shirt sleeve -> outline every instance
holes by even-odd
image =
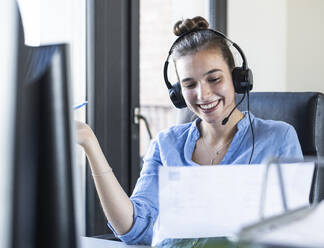
[[[132,228],[126,234],[122,235],[118,235],[108,222],[108,225],[115,235],[117,237],[127,244],[143,244],[150,245],[152,240],[153,232],[153,226],[158,214],[158,168],[161,164],[159,144],[158,144],[157,140],[153,140],[144,158],[144,163],[141,171],[140,176],[137,182],[131,198],[130,198],[134,208],[134,220]]]
[[[285,159],[303,160],[303,155],[302,151],[297,134],[294,128],[295,127],[289,126],[285,134],[282,144],[280,148],[279,154],[279,158],[284,160]]]

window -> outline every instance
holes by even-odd
[[[71,18],[73,29],[70,48],[71,68],[72,96],[74,105],[78,104],[86,100],[86,8],[86,0],[73,0],[73,12]],[[76,191],[75,192],[77,201],[75,205],[77,210],[76,213],[78,221],[78,228],[83,236],[85,233],[85,181],[86,162],[84,153],[81,147],[76,146],[75,152],[76,166],[74,173]],[[86,118],[86,108],[80,108],[74,112],[74,119],[85,122]]]
[[[139,2],[135,0],[129,1],[87,0],[87,96],[89,103],[87,120],[97,137],[103,151],[119,182],[129,196],[139,175],[140,167],[139,150],[138,146],[139,128],[134,119],[134,110],[139,107],[139,96],[138,92],[139,84],[139,59],[138,55],[139,45]],[[93,178],[87,165],[86,186],[86,236],[96,236],[110,233],[94,186]]]
[[[141,126],[141,132],[134,113],[140,108],[141,113],[149,120],[153,135],[176,122],[176,110],[171,104],[163,80],[163,64],[170,46],[175,38],[171,32],[173,23],[182,16],[205,15],[208,1],[204,0],[202,4],[194,0],[187,1],[156,0],[152,1],[144,0],[121,1],[99,0],[87,0],[87,97],[89,104],[87,111],[87,121],[95,132],[103,151],[119,182],[129,196],[133,189],[140,172],[140,162],[139,141],[141,133],[141,155],[143,156],[149,143],[146,131]],[[86,236],[98,236],[110,233],[94,186],[91,174],[87,165],[86,186]],[[175,83],[175,76],[170,69],[170,79]],[[182,6],[188,6],[184,12]]]
[[[214,1],[172,0],[141,0],[140,3],[140,112],[148,121],[153,137],[160,131],[176,124],[177,115],[178,111],[172,104],[169,98],[167,89],[164,82],[163,73],[163,67],[170,48],[176,37],[172,31],[174,23],[181,18],[191,18],[198,15],[203,16],[208,20],[209,18],[209,10],[212,5],[209,3]],[[143,157],[150,143],[149,136],[146,130],[144,122],[142,122],[140,128],[140,153]],[[176,83],[176,78],[172,62],[170,62],[169,71],[168,75],[171,82]]]

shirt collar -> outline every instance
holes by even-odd
[[[238,131],[239,130],[245,130],[250,124],[248,115],[248,111],[243,111],[241,112],[245,115],[244,116],[237,124]],[[201,120],[198,116],[192,123],[190,130],[192,133],[195,129],[199,134],[198,125],[198,124]],[[253,122],[255,117],[254,116],[250,111],[250,116],[252,124]]]
[[[237,124],[238,131],[239,130],[245,130],[250,124],[250,123],[248,115],[248,111],[243,111],[241,112],[245,115],[244,116]],[[252,124],[253,122],[255,117],[254,116],[250,111],[250,116]]]
[[[248,111],[243,111],[244,116],[237,124],[237,129],[238,129],[234,137],[231,145],[220,164],[226,164],[229,157],[231,157],[233,153],[237,150],[238,146],[241,142],[239,142],[244,134],[248,129],[250,124],[248,115]],[[187,151],[184,155],[186,160],[187,160],[188,164],[195,165],[197,166],[198,164],[192,161],[192,155],[197,141],[200,136],[199,130],[198,127],[198,123],[202,120],[198,117],[192,122],[189,133],[188,137],[189,139],[185,146],[189,146],[184,150]],[[251,123],[252,122],[253,123],[255,116],[250,112]]]

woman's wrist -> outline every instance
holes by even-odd
[[[95,151],[99,149],[100,151],[100,146],[96,137],[92,132],[92,134],[90,133],[81,145],[83,148],[86,154],[90,154],[95,152]]]

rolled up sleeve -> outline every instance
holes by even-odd
[[[121,235],[117,234],[110,224],[108,223],[109,228],[112,230],[116,237],[117,237],[127,244],[143,244],[150,245],[152,240],[153,232],[153,226],[156,219],[158,215],[158,168],[161,164],[161,162],[158,142],[155,139],[151,144],[149,148],[147,153],[144,158],[144,162],[142,170],[132,195],[130,199],[131,199],[134,209],[134,220],[132,228],[125,234]]]

